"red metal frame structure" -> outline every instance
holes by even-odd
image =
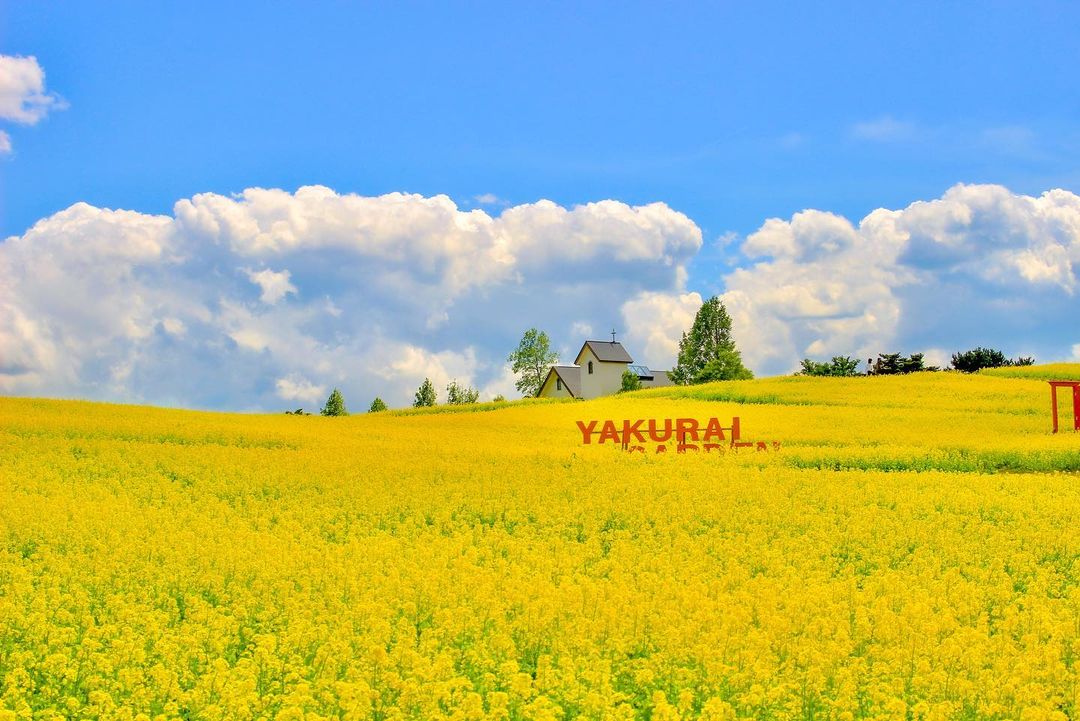
[[[1057,392],[1058,388],[1072,388],[1073,404],[1073,408],[1074,430],[1080,430],[1080,381],[1048,381],[1051,387],[1052,405],[1053,431],[1056,434],[1059,430],[1059,418],[1057,396]]]

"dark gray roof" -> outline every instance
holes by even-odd
[[[572,365],[557,365],[550,368],[549,376],[553,373],[558,376],[574,398],[581,398],[581,370],[580,366]],[[541,391],[548,380],[545,377],[545,382],[541,386]]]
[[[592,340],[587,340],[582,347],[577,356],[576,361],[580,361],[581,354],[588,346],[599,361],[606,362],[633,363],[633,359],[619,342]]]

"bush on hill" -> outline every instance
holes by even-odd
[[[826,362],[816,362],[807,358],[802,361],[799,375],[814,376],[852,376],[859,375],[858,368],[859,360],[845,356],[837,356]]]
[[[1018,366],[1030,366],[1034,364],[1034,357],[1022,357],[1015,359],[1009,359],[1001,350],[980,347],[974,349],[953,354],[951,364],[954,369],[962,372],[971,373],[987,368],[994,368]]]
[[[918,353],[905,357],[898,353],[879,354],[871,369],[871,375],[886,375],[905,374],[924,371],[937,371],[941,369],[934,366],[926,366],[924,362],[924,354]]]
[[[414,399],[413,406],[417,408],[424,407],[428,407],[436,405],[437,399],[436,392],[430,378],[425,378],[423,382],[416,392]]]
[[[473,404],[477,402],[479,398],[479,391],[469,386],[460,384],[456,380],[452,380],[447,386],[447,403],[450,405],[460,405]]]
[[[624,392],[640,390],[642,387],[640,379],[637,374],[629,370],[624,370],[622,376],[621,387],[620,392]]]

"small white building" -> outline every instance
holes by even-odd
[[[643,388],[673,385],[667,371],[651,370],[646,365],[636,364],[621,343],[613,341],[586,340],[573,363],[552,366],[536,397],[565,397],[587,399],[616,393],[622,388],[622,372],[629,370],[637,375]]]

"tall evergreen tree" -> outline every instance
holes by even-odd
[[[697,313],[691,329],[683,334],[679,344],[678,362],[670,375],[673,382],[685,385],[712,381],[753,378],[752,374],[743,364],[739,353],[731,336],[732,320],[724,305],[717,296],[713,296],[704,303]]]
[[[347,416],[348,414],[342,394],[337,388],[334,388],[320,412],[325,416]]]
[[[558,362],[558,354],[551,350],[549,336],[544,332],[531,327],[523,336],[517,349],[508,356],[507,360],[512,363],[512,371],[519,376],[515,387],[526,397],[535,396],[539,391],[547,375],[550,366]]]
[[[428,407],[436,405],[437,398],[435,389],[430,379],[426,377],[423,382],[416,392],[413,406],[418,408],[421,407]]]
[[[385,403],[380,397],[376,397],[372,402],[368,410],[369,413],[381,412],[387,410],[387,407]]]

